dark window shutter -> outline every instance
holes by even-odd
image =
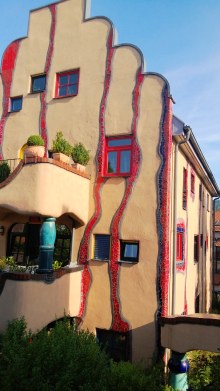
[[[109,260],[110,246],[110,235],[95,235],[95,245],[94,258],[97,259],[105,260]]]

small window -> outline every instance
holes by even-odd
[[[187,210],[187,179],[188,173],[186,169],[184,167],[183,172],[183,188],[182,201],[182,205],[183,209]]]
[[[120,259],[121,261],[132,262],[138,262],[139,256],[139,242],[127,241],[121,241],[120,244]]]
[[[95,235],[95,242],[94,255],[94,259],[101,260],[109,260],[110,256],[110,235],[104,235],[99,234]]]
[[[38,93],[44,91],[45,91],[46,85],[46,75],[44,74],[41,75],[33,76],[32,77],[31,92],[34,93]]]
[[[105,174],[109,176],[130,175],[131,167],[131,155],[132,141],[131,137],[119,137],[117,138],[110,138],[106,140],[106,165]]]
[[[17,96],[19,97],[14,97],[10,98],[10,112],[17,112],[21,110],[22,109],[22,105],[23,97],[21,96]]]
[[[195,174],[193,173],[191,173],[191,193],[194,194],[195,194]]]
[[[196,264],[199,260],[199,235],[194,235],[194,262],[196,262]]]
[[[73,70],[75,71],[71,71],[57,74],[56,85],[55,97],[57,97],[61,98],[62,97],[75,96],[78,94],[79,78],[79,70]]]
[[[99,329],[97,327],[96,331],[97,339],[102,348],[104,348],[109,357],[113,359],[114,361],[118,362],[123,360],[124,361],[128,361],[131,357],[130,358],[131,340],[131,336],[130,332],[120,332],[111,330]]]

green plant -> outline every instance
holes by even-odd
[[[0,163],[0,183],[4,181],[10,174],[10,167],[8,163],[6,162],[8,161],[3,161],[1,162]]]
[[[63,263],[58,261],[59,260],[55,260],[52,264],[53,271],[54,270],[56,270],[61,268]]]
[[[89,151],[90,150],[86,150],[85,146],[81,143],[77,143],[79,144],[75,144],[72,150],[72,157],[74,161],[75,162],[83,165],[86,166],[90,158]]]
[[[72,147],[70,143],[63,137],[63,133],[61,132],[57,132],[55,140],[53,140],[52,151],[55,153],[62,153],[68,156],[71,156],[72,151]]]
[[[6,267],[6,261],[5,257],[1,258],[0,259],[0,270],[4,270]]]
[[[189,361],[190,366],[189,373],[189,383],[192,387],[193,391],[203,391],[201,390],[220,391],[219,375],[220,359],[220,354],[213,353],[199,350],[196,351],[192,351],[187,354],[187,357]]]
[[[30,146],[44,146],[44,142],[43,138],[39,135],[31,135],[27,140],[27,145]]]

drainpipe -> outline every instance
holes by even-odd
[[[214,292],[214,282],[215,268],[214,268],[216,265],[216,247],[215,230],[215,217],[216,201],[220,199],[220,195],[213,200],[213,209],[212,213],[213,219],[212,223],[213,227],[212,238],[212,300],[213,302]]]
[[[174,202],[173,223],[173,266],[172,270],[173,274],[172,298],[172,315],[176,314],[175,313],[176,305],[176,251],[177,253],[176,244],[177,234],[176,230],[177,222],[177,199],[178,177],[178,156],[179,146],[188,142],[191,134],[191,128],[188,126],[184,126],[183,129],[185,133],[185,139],[176,143],[175,150],[174,172]]]

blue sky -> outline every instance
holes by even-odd
[[[105,16],[111,19],[118,32],[118,43],[131,43],[136,45],[142,50],[146,63],[146,70],[160,73],[166,77],[170,84],[172,94],[176,103],[173,108],[174,113],[187,124],[191,126],[201,148],[219,186],[220,186],[220,21],[220,0],[91,0],[91,16]],[[13,40],[26,35],[27,31],[29,10],[48,4],[50,0],[0,0],[0,24],[1,28],[0,51],[0,58],[6,46]]]

